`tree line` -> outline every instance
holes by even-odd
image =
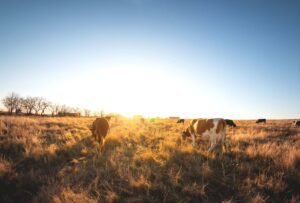
[[[12,114],[19,115],[38,115],[42,116],[46,115],[57,116],[81,116],[82,114],[85,116],[91,116],[91,111],[88,109],[81,110],[80,108],[76,108],[70,107],[66,105],[61,105],[53,103],[42,97],[33,97],[29,96],[25,97],[22,97],[17,94],[13,92],[2,99],[2,103],[7,110],[6,114],[14,115]],[[92,114],[97,117],[99,113],[95,112]],[[100,113],[103,114],[103,112]]]

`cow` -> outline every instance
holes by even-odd
[[[233,120],[229,119],[225,119],[225,121],[227,126],[236,127],[236,125]]]
[[[266,119],[259,119],[255,122],[258,123],[266,123]]]
[[[294,124],[296,127],[300,127],[300,120],[296,120],[295,119]]]
[[[108,121],[110,121],[112,117],[113,116],[105,116],[104,118]]]
[[[104,146],[105,140],[105,138],[109,130],[109,124],[107,119],[102,117],[100,118],[96,118],[92,125],[92,134],[95,139],[95,140],[99,142],[101,151],[102,151]]]
[[[226,138],[226,123],[224,119],[220,118],[217,118],[213,119],[194,119],[187,128],[182,134],[183,141],[184,140],[188,137],[192,137],[192,142],[193,148],[195,145],[195,138],[196,136],[203,137],[207,139],[208,138],[210,142],[210,147],[208,150],[209,152],[214,151],[218,144],[223,148],[223,146],[227,147],[228,145]]]
[[[179,119],[178,118],[177,123],[183,123],[184,125],[185,120],[183,119]]]

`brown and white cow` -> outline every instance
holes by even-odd
[[[226,123],[224,119],[220,118],[216,118],[214,119],[194,119],[186,130],[182,133],[182,137],[185,141],[186,137],[192,137],[192,142],[193,148],[195,145],[195,137],[197,136],[202,137],[209,140],[210,142],[210,147],[208,151],[210,152],[213,151],[219,144],[223,149],[223,146],[227,147],[228,145],[226,138]]]
[[[97,119],[93,122],[92,129],[92,133],[95,140],[99,142],[101,150],[102,150],[105,142],[105,138],[109,130],[109,124],[106,118],[100,117],[102,118],[95,118]]]

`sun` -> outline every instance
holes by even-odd
[[[195,113],[209,111],[215,107],[212,101],[204,100],[208,97],[199,97],[204,94],[195,94],[197,91],[187,78],[182,77],[178,74],[171,71],[166,71],[162,68],[153,68],[149,65],[130,63],[111,66],[108,68],[96,68],[92,71],[81,74],[67,80],[64,83],[55,94],[57,100],[67,104],[81,108],[86,108],[95,111],[114,112],[129,117],[136,115],[141,115],[147,117],[189,116],[193,118]],[[196,109],[197,106],[206,109]]]

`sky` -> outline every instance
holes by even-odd
[[[98,111],[110,112],[131,115],[157,116],[164,117],[170,116],[191,117],[218,117],[238,119],[254,119],[260,117],[278,119],[300,117],[300,11],[300,0],[253,0],[249,1],[237,0],[220,1],[182,0],[101,0],[97,1],[71,0],[52,0],[34,1],[0,0],[0,100],[13,91],[22,96],[42,96],[55,103]]]

